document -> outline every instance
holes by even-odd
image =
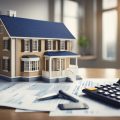
[[[107,116],[111,117],[109,116],[113,117],[111,116],[120,116],[120,109],[116,109],[108,106],[104,104],[98,102],[85,97],[82,92],[82,90],[83,88],[93,86],[93,87],[98,85],[105,84],[110,84],[114,83],[118,81],[118,78],[112,79],[100,79],[90,78],[92,79],[88,79],[81,81],[81,85],[80,83],[77,88],[73,90],[74,94],[78,95],[79,97],[80,95],[80,101],[87,104],[89,107],[89,109],[83,110],[63,110],[65,111],[59,110],[57,107],[55,111],[50,112],[50,116],[100,116],[102,117]],[[96,82],[91,82],[91,81],[95,81]]]
[[[56,88],[55,91],[58,91],[58,87],[60,89],[62,90],[63,88],[65,90],[66,88],[67,92],[69,92],[76,95],[81,94],[82,94],[82,89],[81,88],[92,86],[96,85],[96,83],[94,83],[90,80],[81,80],[79,81],[78,81],[72,84],[73,83],[63,83],[63,84],[59,83],[55,83],[54,86],[56,86],[57,90]],[[20,109],[16,109],[16,112],[36,112],[34,111]],[[62,98],[60,101],[60,98],[57,104],[57,105],[61,103],[67,103],[70,101],[66,100],[62,100]],[[52,83],[47,83],[50,84]],[[62,85],[64,84],[64,86]],[[49,101],[51,101],[50,99]],[[60,88],[59,87],[60,85]],[[57,109],[57,106],[56,107]]]
[[[0,92],[0,106],[6,106],[16,108],[28,110],[43,111],[51,111],[55,110],[60,100],[61,99],[56,99],[43,101],[39,101],[35,98],[42,97],[44,95],[51,93],[58,93],[59,90],[63,90],[66,91],[71,92],[74,86],[72,83],[37,83],[19,82],[21,83],[17,83],[11,87],[8,88]]]

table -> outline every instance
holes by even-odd
[[[49,114],[44,112],[27,113],[16,113],[14,109],[10,109],[2,107],[0,107],[0,120],[74,120],[72,119],[77,120],[120,120],[120,117],[49,117]],[[118,77],[119,79],[120,75],[120,69],[104,69],[96,68],[98,69],[89,68],[85,69],[87,68],[80,68],[78,72],[80,76],[81,75],[83,78],[87,78],[87,77],[91,78],[95,77],[93,78],[111,78]]]

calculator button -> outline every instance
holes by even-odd
[[[120,88],[118,87],[115,88],[117,89],[115,90],[120,91]]]
[[[109,95],[112,97],[116,97],[116,95],[114,94]]]
[[[117,90],[115,89],[112,90],[115,92],[117,92]]]
[[[116,95],[120,95],[120,92],[116,92]]]
[[[111,84],[111,88],[116,88],[118,86],[112,85]]]
[[[112,85],[119,86],[119,84],[117,83],[115,83]]]
[[[103,88],[104,91],[108,91],[108,88],[104,87],[106,88]]]
[[[116,99],[120,100],[120,96],[116,96]]]
[[[112,93],[113,93],[113,90],[110,90],[107,92]]]
[[[96,92],[100,93],[104,93],[104,91],[103,90],[99,90]]]
[[[108,92],[104,92],[103,94],[107,96],[111,93]]]

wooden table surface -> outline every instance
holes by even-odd
[[[0,120],[120,120],[120,117],[50,117],[48,113],[43,112],[39,112],[25,113],[19,113],[17,112],[16,114],[15,109],[11,109],[3,108],[1,106],[0,111]],[[84,78],[88,78],[87,77],[91,78],[95,77],[93,78],[112,78],[116,77],[119,78],[120,76],[120,69],[90,69],[92,68],[87,69],[81,68],[82,69],[78,69],[80,70],[78,71],[80,75]]]

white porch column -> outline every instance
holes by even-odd
[[[49,58],[49,75],[51,79],[52,74],[51,73],[52,67],[51,62],[52,64],[51,60],[52,62],[52,58]]]
[[[59,59],[60,61],[60,76],[62,76],[61,67],[62,67],[61,64],[61,58]]]
[[[76,56],[76,66],[78,66],[78,58]]]

